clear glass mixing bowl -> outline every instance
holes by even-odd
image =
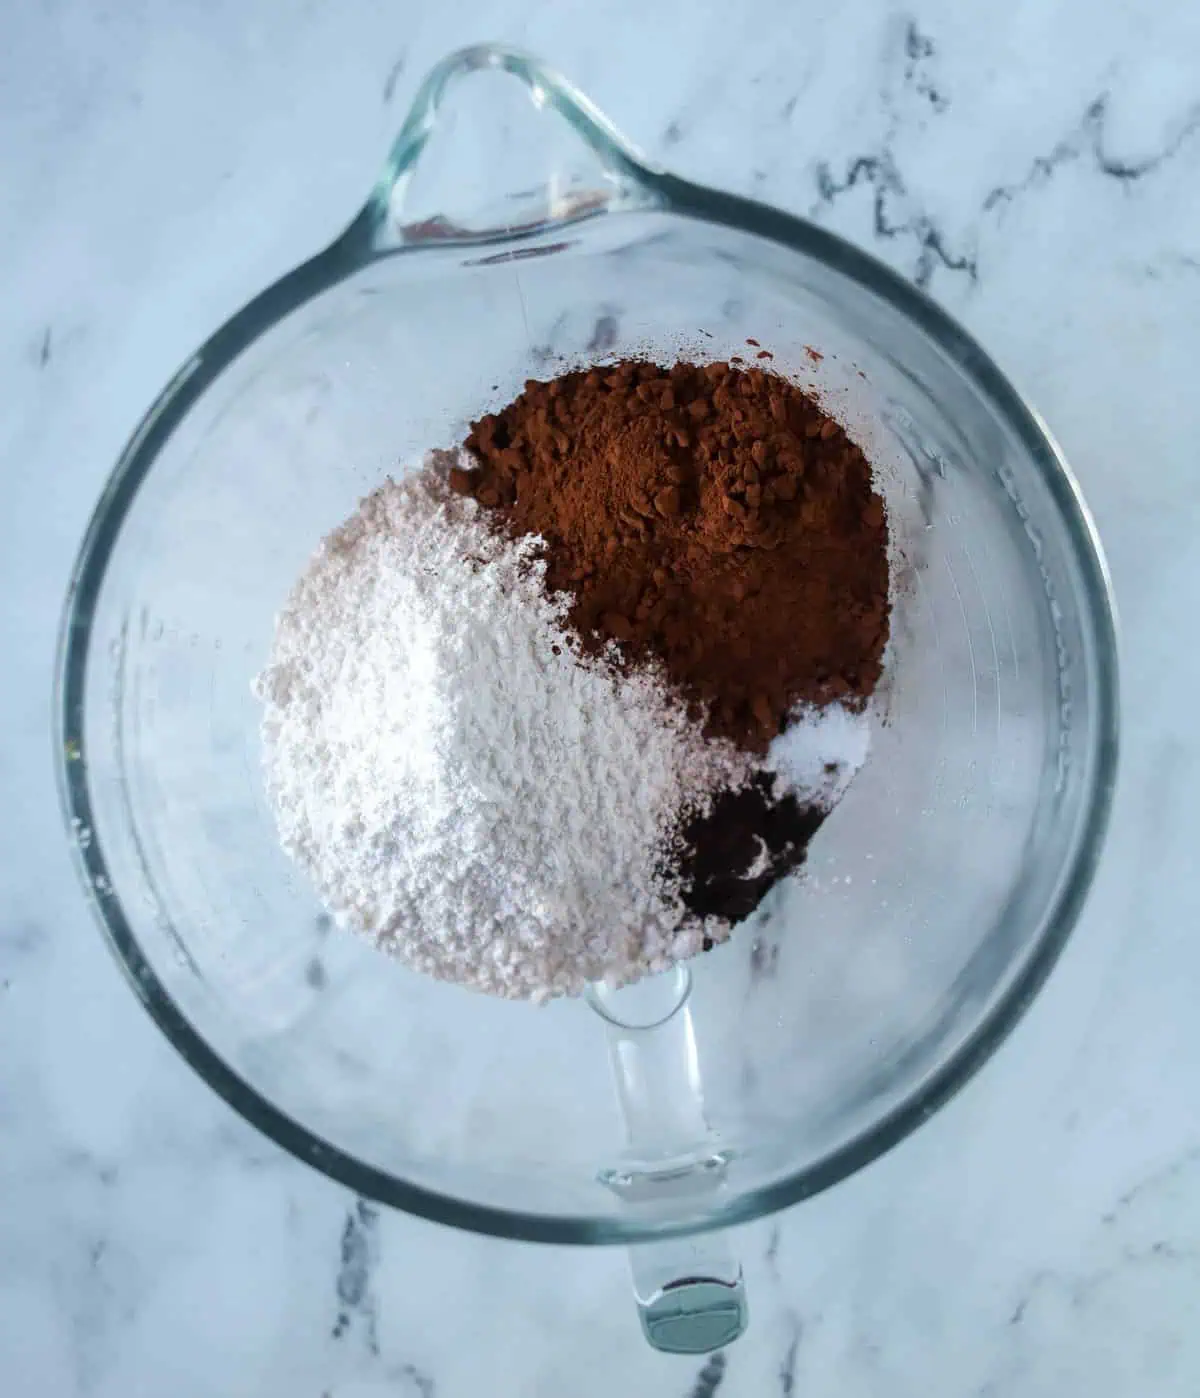
[[[1096,863],[1114,781],[1117,721],[1114,627],[1105,566],[1079,490],[1044,427],[978,346],[919,292],[837,238],[780,211],[684,182],[646,165],[581,95],[524,55],[482,47],[451,56],[428,77],[372,198],[340,239],[240,310],[180,369],[135,433],[95,511],[71,586],[61,646],[62,789],[83,876],[106,933],[143,1003],[181,1054],[235,1109],[296,1155],[367,1196],[429,1218],[511,1238],[587,1243],[661,1241],[748,1219],[802,1199],[864,1165],[928,1117],[990,1054],[1039,988],[1074,922]],[[877,463],[893,529],[895,592],[883,721],[849,794],[814,842],[803,887],[769,901],[732,939],[680,975],[606,1003],[507,1004],[424,978],[329,925],[305,881],[280,851],[261,785],[254,676],[268,654],[274,614],[320,538],[390,471],[462,436],[468,420],[513,398],[525,379],[612,354],[751,356],[750,336],[775,354],[774,366],[815,387]],[[745,1316],[699,1339],[650,1324],[674,1281],[722,1278],[698,1253],[636,1249],[639,1292],[654,1342],[696,1350],[736,1333]]]

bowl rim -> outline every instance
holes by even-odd
[[[107,942],[142,1004],[176,1051],[234,1110],[290,1153],[361,1196],[430,1220],[501,1238],[551,1243],[622,1244],[686,1235],[750,1221],[813,1196],[866,1166],[897,1144],[958,1092],[994,1053],[1031,1004],[1065,946],[1094,876],[1111,810],[1118,758],[1118,668],[1115,610],[1110,576],[1090,512],[1066,460],[1041,419],[973,338],[923,292],[872,256],[806,220],[751,199],[728,194],[641,165],[637,176],[656,211],[742,231],[826,265],[869,291],[910,321],[963,370],[1028,452],[1057,508],[1090,605],[1087,615],[1095,651],[1096,720],[1091,754],[1092,793],[1074,850],[1046,916],[1044,932],[1018,973],[953,1053],[885,1115],[830,1153],[781,1180],[717,1203],[696,1216],[663,1223],[597,1214],[543,1215],[460,1199],[389,1174],[331,1145],[270,1102],[225,1062],[189,1021],[145,958],[109,877],[101,833],[95,827],[86,756],[84,697],[96,605],[124,520],[159,451],[207,387],[262,333],[304,303],[381,257],[411,255],[420,248],[380,248],[371,237],[379,212],[369,204],[339,239],[259,294],[218,329],[172,378],[138,425],[100,495],[72,570],[60,627],[55,682],[57,783],[78,871]],[[527,242],[545,230],[536,227],[504,241]],[[625,217],[619,208],[588,216]],[[81,828],[93,833],[87,842],[74,837]]]

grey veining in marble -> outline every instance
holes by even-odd
[[[1197,1116],[1200,956],[1200,748],[1193,713],[1200,688],[1200,494],[1195,457],[1200,428],[1200,6],[1073,0],[995,6],[795,3],[561,5],[515,0],[420,8],[361,0],[153,5],[51,0],[7,7],[0,21],[0,654],[0,1391],[15,1398],[283,1395],[293,1398],[461,1398],[478,1394],[953,1398],[1180,1398],[1200,1392],[1200,1121]],[[378,1210],[296,1164],[234,1117],[171,1053],[122,983],[77,893],[54,803],[49,704],[54,631],[72,557],[92,504],[124,439],[173,366],[247,297],[334,235],[368,189],[422,72],[448,49],[484,36],[520,42],[562,68],[656,161],[810,216],[883,257],[958,315],[1029,392],[1073,460],[1108,547],[1124,627],[1125,757],[1111,837],[1091,902],[1066,955],[1020,1030],[958,1099],[892,1155],[825,1196],[741,1232],[755,1319],[746,1340],[707,1362],[667,1359],[642,1345],[620,1255],[495,1244]]]

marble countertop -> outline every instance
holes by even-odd
[[[0,789],[0,1393],[13,1395],[332,1398],[605,1395],[1059,1398],[1168,1398],[1200,1392],[1200,1118],[1198,1114],[1200,945],[1200,745],[1188,713],[1200,686],[1200,494],[1195,457],[1200,428],[1200,8],[1113,0],[978,6],[929,0],[908,11],[887,0],[837,7],[772,0],[746,7],[689,3],[377,5],[368,0],[215,0],[210,5],[49,0],[7,8],[0,22],[0,654]],[[682,172],[801,211],[859,243],[926,287],[976,334],[1044,412],[1076,468],[1108,549],[1124,630],[1125,755],[1111,835],[1091,901],[1064,958],[1020,1029],[961,1096],[892,1154],[820,1199],[741,1231],[754,1319],[745,1339],[709,1361],[665,1358],[641,1342],[622,1254],[501,1244],[377,1210],[300,1165],[246,1126],[179,1061],[130,995],[85,910],[65,848],[53,789],[49,697],[54,632],[67,572],[91,506],[126,436],[173,366],[247,297],[334,234],[369,186],[422,72],[448,49],[485,36],[523,44],[564,70],[650,155]]]

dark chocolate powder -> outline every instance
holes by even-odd
[[[803,863],[809,842],[826,815],[819,807],[801,803],[792,792],[776,793],[774,776],[759,772],[744,789],[719,793],[707,815],[695,815],[683,826],[683,853],[677,865],[684,905],[699,917],[717,916],[735,924],[751,913],[773,885]]]

